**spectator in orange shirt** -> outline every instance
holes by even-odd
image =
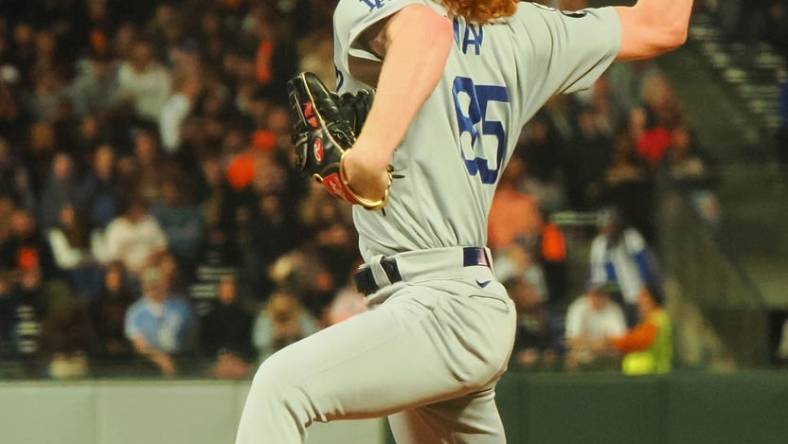
[[[525,170],[523,162],[519,158],[514,157],[504,172],[490,210],[488,229],[488,245],[494,249],[509,245],[518,238],[527,239],[534,239],[539,235],[542,225],[542,221],[536,201],[530,196],[519,191],[517,185],[524,174]]]
[[[638,301],[638,306],[642,322],[625,335],[608,339],[608,347],[624,354],[622,362],[622,372],[629,375],[658,374],[670,372],[672,361],[672,331],[670,319],[663,307],[663,296],[659,287],[654,285],[646,285],[641,291]]]

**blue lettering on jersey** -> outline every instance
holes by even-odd
[[[359,0],[360,2],[365,4],[366,5],[370,8],[370,12],[374,11],[374,10],[383,8],[385,0]]]
[[[506,131],[501,121],[487,119],[487,110],[489,102],[496,102],[509,103],[510,99],[506,86],[484,85],[475,85],[472,79],[465,77],[455,77],[453,84],[453,95],[455,108],[460,136],[467,132],[471,137],[471,145],[475,155],[473,158],[467,158],[461,147],[459,148],[469,174],[473,176],[479,176],[482,184],[496,184],[506,153],[507,144]],[[481,135],[495,136],[497,140],[496,156],[494,169],[489,168],[487,158],[483,157],[483,146],[480,139]],[[460,93],[466,93],[470,100],[467,113],[463,110],[459,97]]]
[[[459,48],[466,54],[468,54],[469,48],[472,46],[476,55],[480,55],[483,41],[483,26],[460,22],[459,18],[453,18],[453,26],[455,42]]]

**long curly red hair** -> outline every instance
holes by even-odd
[[[518,0],[440,0],[442,4],[446,7],[451,15],[464,17],[467,21],[480,24],[486,24],[499,19],[508,17],[513,15],[517,8]]]

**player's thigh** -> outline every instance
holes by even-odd
[[[403,411],[387,417],[397,444],[505,444],[506,440],[502,423],[494,399],[494,389],[490,388],[464,397]]]
[[[373,310],[359,315],[321,331],[278,352],[263,363],[256,377],[255,384],[276,384],[296,390],[309,398],[309,403],[316,411],[316,420],[346,419],[382,416],[406,408],[462,395],[468,384],[454,378],[447,367],[439,338],[435,337],[435,318],[430,307],[418,298],[399,297]],[[469,353],[456,357],[469,361],[475,358]]]

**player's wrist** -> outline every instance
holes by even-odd
[[[341,175],[346,184],[355,196],[365,201],[385,201],[386,196],[390,183],[390,176],[388,171],[387,163],[381,168],[377,163],[374,158],[369,156],[365,151],[354,148],[345,153],[342,160]]]

